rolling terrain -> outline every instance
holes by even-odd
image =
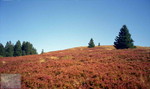
[[[21,85],[22,89],[57,89],[150,89],[150,48],[148,47],[139,47],[135,49],[129,49],[117,50],[112,46],[101,46],[93,48],[81,47],[80,47],[63,50],[50,52],[38,55],[32,55],[16,57],[1,57],[0,60],[0,74],[21,74]]]

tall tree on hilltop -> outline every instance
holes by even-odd
[[[6,57],[12,57],[14,53],[14,46],[11,42],[10,40],[9,42],[7,42],[5,47]]]
[[[18,40],[15,45],[14,48],[14,56],[22,56],[22,53],[21,42]]]
[[[90,42],[87,44],[89,44],[88,48],[92,48],[95,47],[94,40],[91,38]]]
[[[123,25],[123,26],[120,30],[119,34],[116,38],[114,43],[114,47],[117,49],[124,49],[131,48],[135,48],[134,44],[132,43],[134,42],[131,37],[131,34],[130,34],[128,29],[126,25]]]
[[[5,48],[4,48],[3,44],[0,43],[0,56],[5,57]]]

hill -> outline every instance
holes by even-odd
[[[147,47],[139,47],[135,49],[131,49],[117,50],[112,46],[99,46],[101,47],[90,48],[84,47],[80,47],[63,50],[45,53],[40,55],[33,55],[17,57],[8,57],[0,58],[0,73],[3,74],[20,74],[21,76],[21,85],[22,89],[33,89],[37,88],[48,89],[58,89],[56,88],[65,89],[92,89],[103,88],[107,89],[111,88],[116,89],[148,89],[150,86],[150,49]]]

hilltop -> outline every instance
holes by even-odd
[[[103,88],[107,89],[111,88],[116,89],[148,89],[150,86],[150,52],[150,47],[139,47],[139,46],[135,49],[130,49],[116,50],[113,46],[109,45],[107,46],[101,46],[93,48],[82,47],[78,47],[64,50],[50,52],[38,55],[32,55],[16,57],[4,57],[0,58],[0,73],[3,74],[21,74],[21,79],[22,89],[36,88],[51,89],[55,89],[59,88],[64,89],[88,89]]]

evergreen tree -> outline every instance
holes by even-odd
[[[98,43],[98,46],[100,46],[100,43]]]
[[[26,50],[25,52],[26,47],[24,46],[26,46],[26,42],[24,41],[23,40],[22,47],[22,56],[26,55]]]
[[[95,47],[94,40],[91,38],[90,42],[87,44],[89,44],[88,48],[92,48]]]
[[[15,45],[14,48],[14,56],[22,56],[22,53],[21,42],[18,40]]]
[[[3,44],[0,43],[0,56],[5,57],[5,48],[4,48]]]
[[[9,42],[7,42],[5,47],[6,57],[12,57],[14,53],[14,47],[12,43],[11,42],[10,40]]]
[[[26,53],[23,49],[22,54],[22,56],[26,55]]]
[[[114,47],[118,49],[124,49],[131,48],[135,48],[134,44],[132,43],[134,42],[131,37],[131,34],[130,34],[128,29],[126,25],[123,25],[123,26],[120,30],[119,34],[116,38],[114,43]]]
[[[33,46],[31,50],[31,56],[33,54],[37,54],[37,51]]]
[[[12,41],[7,42],[5,46],[5,48],[0,42],[0,56],[5,57],[5,56],[8,57],[17,56],[21,56],[28,55],[37,54],[37,51],[30,42],[25,42],[24,40],[21,46],[21,42],[18,40],[15,45],[15,46],[10,42]]]
[[[31,49],[32,51],[32,44],[31,46],[30,42],[26,42],[25,49],[26,55],[31,55],[32,54]]]
[[[37,51],[30,42],[26,42],[24,41],[22,45],[22,55],[28,55],[37,54]]]
[[[32,46],[31,45],[29,42],[25,42],[25,40],[22,45],[22,52],[24,52],[23,55],[30,55],[31,53]]]

